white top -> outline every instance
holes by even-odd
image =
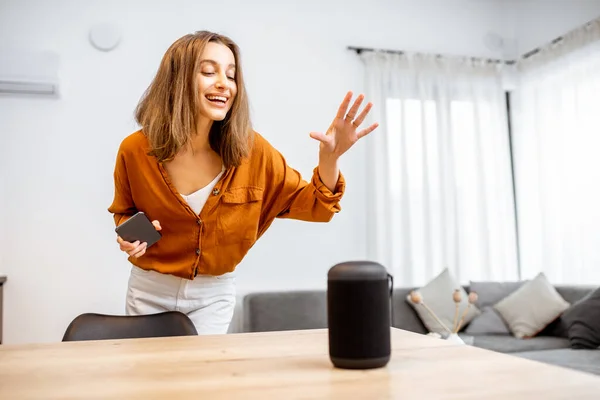
[[[204,187],[188,195],[180,194],[196,214],[200,214],[200,213],[212,190],[226,169],[224,167],[219,174],[208,184]]]

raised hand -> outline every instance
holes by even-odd
[[[147,242],[140,243],[139,241],[131,242],[126,241],[117,235],[117,241],[120,247],[120,250],[126,252],[130,257],[138,258],[145,254],[147,246]],[[156,230],[160,231],[162,228],[158,220],[153,220],[152,223]]]
[[[360,139],[370,133],[378,127],[378,123],[375,123],[364,129],[358,130],[361,125],[372,108],[372,103],[369,102],[359,114],[358,113],[360,107],[364,99],[364,95],[360,94],[356,99],[354,103],[348,111],[348,107],[353,95],[351,91],[346,94],[342,102],[334,119],[329,128],[325,134],[318,132],[311,132],[310,135],[313,139],[320,141],[320,152],[322,156],[337,159],[349,149]]]

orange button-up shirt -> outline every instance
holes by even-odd
[[[108,209],[118,226],[138,211],[143,211],[149,219],[160,221],[162,238],[139,258],[129,257],[129,261],[140,268],[192,279],[198,274],[219,275],[233,271],[250,249],[276,218],[288,218],[317,222],[327,222],[341,209],[339,203],[345,189],[345,181],[341,172],[334,192],[330,191],[321,181],[316,167],[310,182],[303,180],[299,172],[288,166],[283,156],[261,135],[256,134],[253,148],[250,155],[237,167],[229,168],[219,179],[199,215],[194,212],[174,187],[163,165],[154,157],[148,155],[149,145],[146,137],[140,130],[123,139],[118,151],[114,173],[115,192],[113,202]]]

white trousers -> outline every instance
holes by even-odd
[[[187,315],[193,322],[199,335],[223,334],[227,332],[232,319],[236,302],[235,277],[234,272],[218,276],[197,275],[193,281],[154,271],[144,270],[136,266],[132,266],[126,298],[126,315],[141,315],[152,314],[167,311],[179,311]]]

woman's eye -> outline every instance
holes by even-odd
[[[209,75],[214,75],[214,72],[208,71],[203,71],[202,74],[204,75],[211,76]]]
[[[235,81],[235,77],[233,76],[228,76],[228,79],[234,81]]]

